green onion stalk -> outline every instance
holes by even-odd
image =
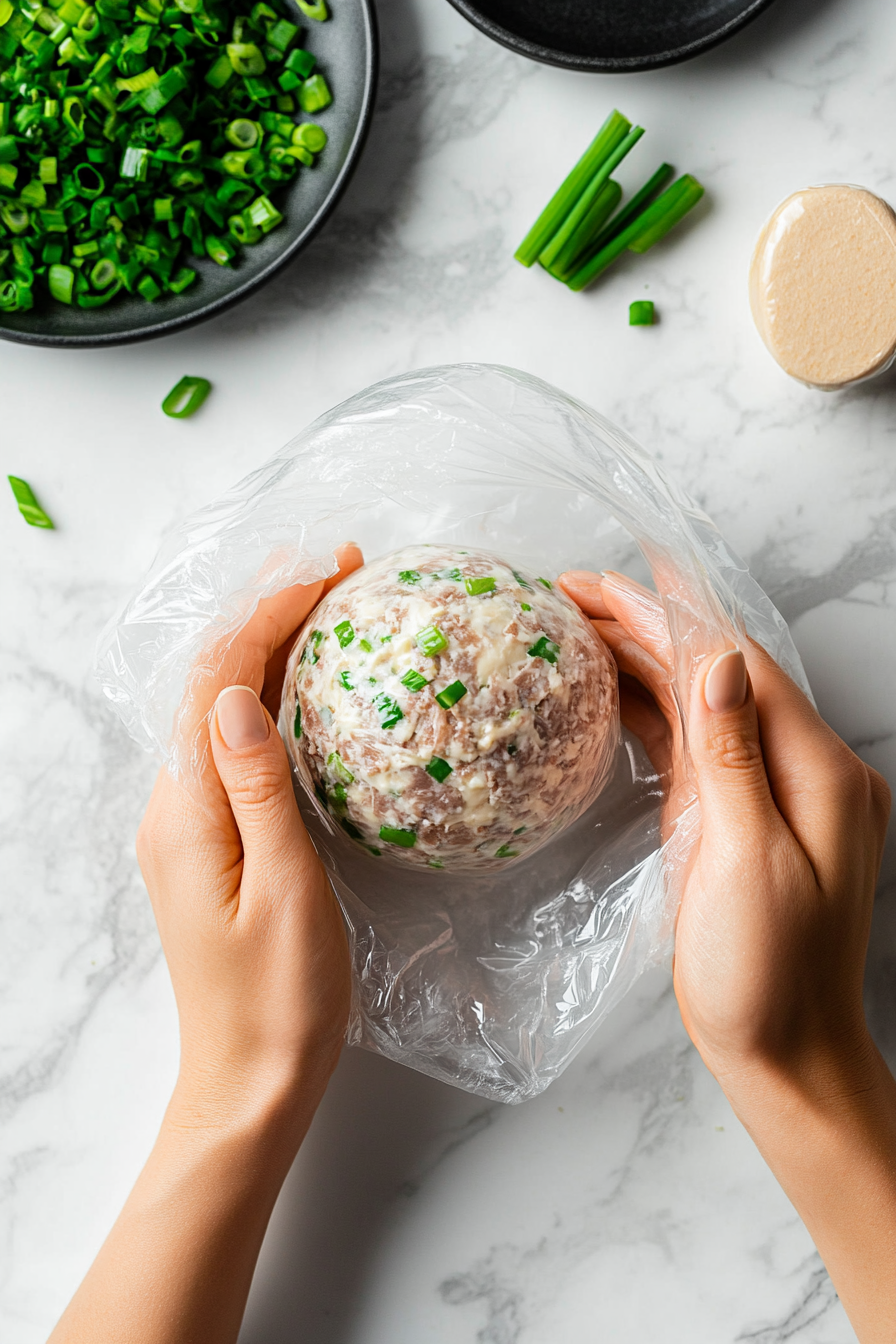
[[[148,303],[185,290],[198,279],[192,260],[205,257],[224,267],[233,267],[243,247],[257,244],[283,221],[277,195],[326,147],[327,134],[311,117],[333,102],[327,81],[282,0],[255,3],[246,14],[232,0],[140,0],[133,8],[124,0],[0,0],[0,312],[29,311],[40,296],[86,308],[103,306],[122,293],[141,295]],[[301,4],[306,17],[319,22],[329,17],[325,3]]]

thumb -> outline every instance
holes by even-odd
[[[753,820],[766,819],[774,806],[763,759],[757,711],[744,656],[739,649],[730,649],[712,658],[696,679],[692,694],[689,733],[689,747],[696,774],[704,827],[707,832],[738,833]]]
[[[210,720],[210,741],[214,762],[232,810],[247,858],[254,851],[260,855],[282,855],[297,845],[310,856],[314,854],[313,846],[302,822],[294,796],[286,752],[273,720],[252,688],[238,685],[225,688],[218,696]]]

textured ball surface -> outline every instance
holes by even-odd
[[[487,552],[433,545],[404,548],[363,567],[331,592],[313,613],[291,656],[284,693],[284,724],[292,757],[301,775],[331,819],[372,852],[406,864],[461,871],[498,869],[533,851],[579,816],[599,794],[611,772],[619,740],[616,669],[608,650],[578,608],[544,578],[515,570]]]

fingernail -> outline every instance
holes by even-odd
[[[743,654],[737,648],[725,652],[718,656],[710,667],[704,682],[704,696],[707,707],[712,713],[730,713],[742,707],[747,697],[748,683],[746,666]]]
[[[218,696],[215,706],[218,728],[226,746],[232,750],[239,750],[258,745],[267,740],[269,733],[269,723],[257,695],[251,688],[239,686],[225,688]]]

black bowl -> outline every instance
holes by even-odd
[[[619,72],[660,67],[684,61],[728,38],[766,8],[773,0],[450,0],[456,9],[486,34],[512,50],[543,63],[580,70]]]
[[[164,295],[151,304],[139,296],[121,295],[105,308],[89,310],[54,303],[45,292],[35,294],[35,307],[30,311],[0,314],[1,338],[34,345],[82,347],[115,345],[166,335],[219,314],[266,283],[315,236],[333,209],[348,182],[362,150],[373,109],[377,74],[377,36],[372,0],[333,0],[331,17],[323,23],[309,22],[296,8],[296,14],[334,94],[333,104],[313,117],[328,132],[329,142],[312,169],[301,168],[293,182],[275,198],[286,220],[255,246],[243,248],[233,268],[220,267],[208,259],[190,259],[200,275],[191,288],[181,295]]]

